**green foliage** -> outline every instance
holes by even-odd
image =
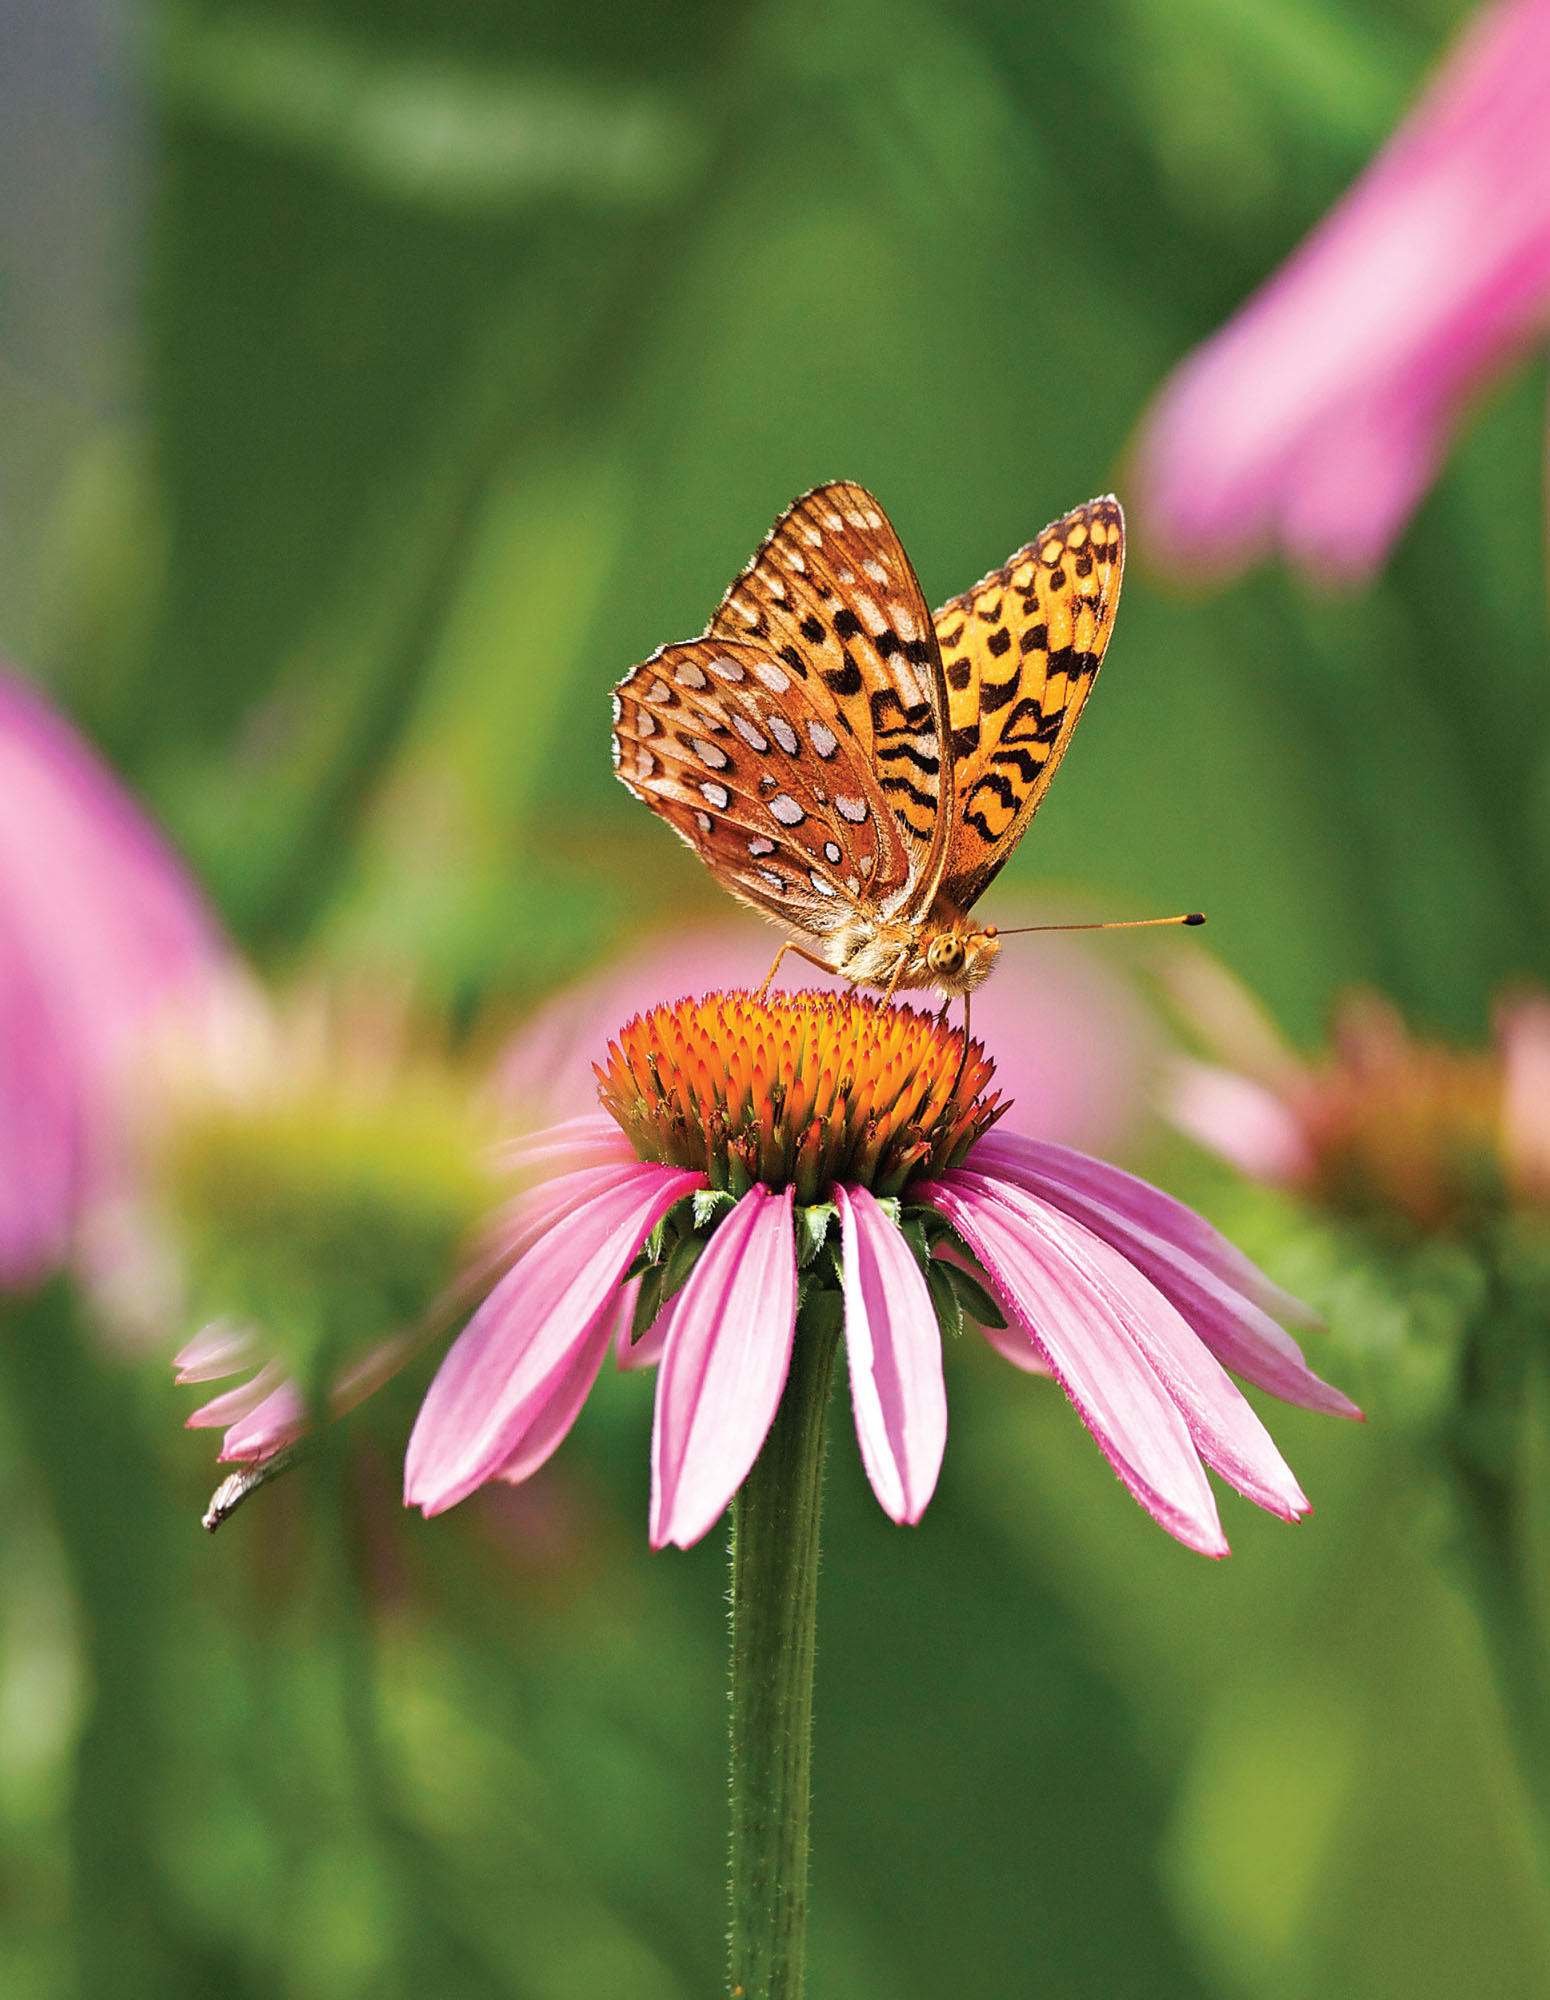
[[[859,477],[885,498],[934,602],[967,584],[1073,502],[1122,480],[1125,443],[1163,373],[1274,268],[1380,141],[1460,16],[1427,0],[1122,0],[1043,10],[1003,0],[671,0],[511,9],[476,0],[213,0],[160,8],[146,54],[134,279],[144,377],[129,414],[66,426],[6,350],[6,492],[58,444],[45,507],[0,552],[0,634],[25,650],[154,806],[260,964],[393,968],[453,1024],[521,1005],[709,894],[696,863],[611,780],[606,692],[628,665],[703,621],[782,504],[823,477]],[[724,1552],[644,1553],[650,1382],[607,1370],[572,1439],[529,1488],[494,1487],[432,1524],[401,1515],[397,1465],[428,1363],[381,1394],[207,1543],[196,1526],[214,1475],[208,1434],[183,1437],[161,1357],[126,1368],[54,1291],[7,1310],[0,1345],[0,1997],[667,2000],[714,1991],[720,1960]],[[1117,1487],[1054,1386],[1013,1375],[968,1328],[947,1355],[953,1425],[942,1488],[919,1529],[895,1531],[868,1495],[836,1405],[819,1661],[813,1994],[855,2000],[1053,1994],[1064,2000],[1360,2000],[1546,1991],[1550,1959],[1520,1793],[1479,1646],[1433,1561],[1446,1529],[1414,1448],[1446,1407],[1482,1274],[1463,1253],[1395,1265],[1217,1187],[1221,1219],[1330,1318],[1315,1361],[1374,1407],[1367,1435],[1277,1409],[1272,1424],[1319,1510],[1296,1532],[1228,1502],[1234,1562],[1213,1567],[1172,1546]],[[1541,380],[1489,399],[1387,573],[1360,598],[1324,602],[1275,572],[1199,600],[1134,567],[1099,695],[1008,884],[1051,880],[1131,910],[1207,908],[1213,942],[1304,1039],[1341,983],[1376,978],[1416,1021],[1476,1034],[1504,977],[1550,974],[1550,717],[1544,663]],[[294,1357],[373,1337],[422,1311],[485,1194],[448,1122],[392,1104],[214,1123],[181,1164],[203,1295],[261,1318]],[[715,1213],[686,1203],[653,1247],[659,1295],[682,1277]],[[945,1320],[991,1322],[971,1276],[933,1254],[927,1274]],[[816,1280],[838,1234],[816,1208],[802,1222]],[[1544,1282],[1535,1246],[1507,1250],[1525,1297]],[[1476,586],[1456,589],[1458,543],[1475,550]]]

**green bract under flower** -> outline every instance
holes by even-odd
[[[995,1073],[981,1046],[934,1017],[849,994],[802,992],[763,1000],[746,993],[720,993],[657,1007],[627,1023],[598,1072],[601,1102],[622,1128],[640,1158],[705,1172],[714,1188],[740,1194],[758,1181],[772,1188],[794,1186],[798,1203],[810,1203],[835,1181],[897,1195],[910,1181],[956,1167],[1006,1107],[996,1095],[985,1095]]]

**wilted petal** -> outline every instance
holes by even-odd
[[[1157,1521],[1188,1546],[1215,1557],[1228,1553],[1211,1490],[1182,1414],[1150,1366],[1135,1350],[1116,1311],[1067,1258],[1039,1240],[998,1200],[987,1198],[952,1175],[916,1187],[916,1198],[937,1208],[958,1230],[990,1276],[1003,1303],[1050,1364],[1051,1369],[1126,1487]]]
[[[898,1523],[918,1522],[935,1489],[945,1447],[947,1412],[940,1334],[928,1286],[903,1237],[867,1189],[835,1187],[842,1228],[845,1335],[858,1444],[872,1488],[885,1512]]]
[[[597,1198],[573,1210],[517,1262],[491,1293],[445,1358],[426,1396],[412,1433],[406,1460],[406,1502],[432,1514],[451,1506],[511,1463],[556,1399],[563,1404],[571,1392],[573,1363],[582,1349],[600,1361],[604,1346],[595,1343],[599,1321],[610,1327],[614,1292],[644,1239],[673,1203],[704,1183],[704,1176],[653,1164],[638,1164],[622,1182],[603,1169]]]
[[[1359,1420],[1358,1406],[1312,1372],[1297,1344],[1246,1290],[1251,1281],[1260,1299],[1270,1298],[1286,1316],[1311,1317],[1306,1308],[1276,1288],[1191,1211],[1129,1176],[1074,1154],[1058,1159],[1059,1149],[1041,1149],[1053,1168],[1034,1170],[1026,1144],[996,1152],[986,1142],[970,1155],[970,1166],[1029,1190],[1080,1221],[1132,1262],[1179,1310],[1219,1361],[1236,1374],[1292,1404]],[[1124,1211],[1092,1193],[1094,1186],[1118,1193],[1128,1204]],[[1150,1206],[1133,1194],[1137,1188],[1157,1197]],[[1148,1214],[1161,1226],[1148,1227]]]
[[[658,1374],[652,1446],[651,1544],[691,1546],[715,1524],[752,1467],[774,1418],[787,1375],[795,1327],[797,1284],[790,1186],[774,1194],[760,1184],[749,1191],[719,1225],[676,1301],[670,1335]]]
[[[1221,1366],[1169,1301],[1121,1254],[1080,1223],[1026,1191],[973,1174],[954,1175],[954,1184],[982,1199],[1002,1202],[1034,1240],[1068,1260],[1114,1313],[1134,1347],[1161,1382],[1185,1418],[1192,1439],[1206,1463],[1257,1504],[1290,1520],[1308,1511],[1306,1497],[1255,1413]]]

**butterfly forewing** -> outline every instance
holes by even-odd
[[[902,830],[854,741],[839,729],[829,703],[813,699],[812,686],[762,646],[711,637],[663,647],[621,682],[615,696],[614,754],[618,776],[692,846],[723,886],[787,926],[822,938],[862,908],[893,897],[911,882],[912,864]]]
[[[787,669],[812,710],[841,738],[891,806],[909,862],[907,885],[885,906],[888,915],[922,916],[934,897],[946,858],[951,819],[951,769],[942,751],[947,725],[945,690],[931,617],[910,561],[876,500],[861,486],[837,481],[808,492],[784,514],[728,592],[706,635],[757,644]]]
[[[999,570],[938,610],[933,618],[947,685],[955,805],[941,890],[958,910],[969,909],[1010,856],[1050,784],[1098,671],[1114,620],[1123,568],[1124,520],[1117,500],[1105,496],[1055,521]]]

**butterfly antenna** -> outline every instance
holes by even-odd
[[[1150,919],[1041,925],[1018,927],[1010,930],[987,925],[984,935],[995,937],[1040,932],[1069,932],[1132,928],[1176,926],[1198,926],[1207,922],[1204,913],[1189,913],[1180,915]]]

